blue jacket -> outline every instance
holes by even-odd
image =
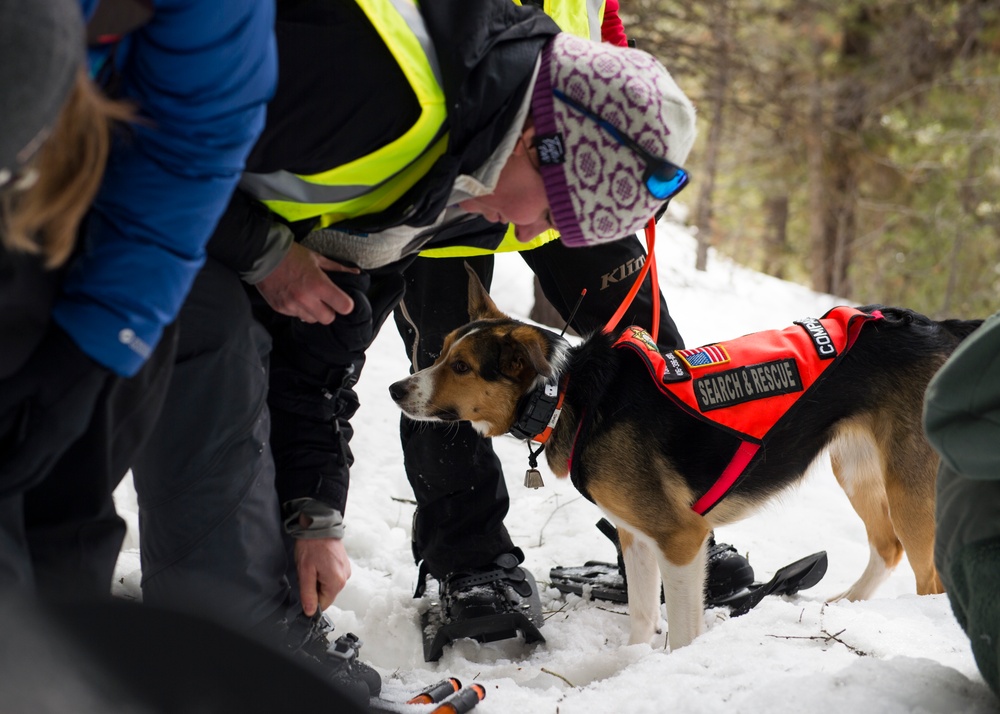
[[[102,185],[83,230],[81,249],[72,262],[52,316],[93,359],[124,376],[134,375],[159,340],[163,328],[175,318],[204,259],[204,247],[227,203],[243,168],[246,157],[264,124],[266,102],[271,96],[278,78],[273,33],[273,0],[154,0],[155,12],[151,20],[118,44],[113,59],[120,88],[116,95],[134,102],[144,120],[116,141]],[[99,0],[80,0],[87,18]]]

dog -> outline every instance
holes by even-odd
[[[865,524],[871,551],[869,563],[857,582],[837,598],[868,599],[906,553],[915,574],[918,595],[944,592],[933,561],[935,482],[939,458],[922,435],[922,397],[929,380],[955,348],[982,321],[932,320],[911,310],[874,305],[836,309],[822,318],[801,320],[786,330],[750,334],[734,341],[661,355],[645,331],[632,327],[620,336],[596,333],[574,346],[553,332],[508,317],[498,309],[470,268],[469,323],[447,335],[435,364],[389,386],[391,397],[410,419],[439,422],[468,421],[484,437],[509,433],[543,443],[549,467],[558,476],[572,476],[574,485],[601,508],[618,527],[627,577],[631,644],[649,642],[657,630],[662,580],[670,650],[687,645],[703,631],[707,536],[715,528],[742,519],[802,478],[811,463],[828,447],[835,476]]]

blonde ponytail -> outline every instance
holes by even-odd
[[[79,224],[90,205],[100,185],[110,148],[112,122],[131,120],[133,112],[127,104],[107,99],[89,78],[84,70],[80,70],[73,88],[48,138],[32,161],[31,169],[37,172],[37,180],[29,187],[22,189],[9,189],[0,196],[4,221],[0,236],[4,247],[9,250],[42,255],[47,268],[54,268],[63,264],[73,251]]]

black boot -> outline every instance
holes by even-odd
[[[299,610],[296,614],[290,613],[267,626],[270,631],[257,630],[273,643],[277,643],[281,649],[295,660],[316,672],[332,683],[353,701],[366,707],[370,698],[377,697],[381,691],[381,678],[377,671],[357,658],[362,642],[355,634],[347,633],[330,642],[328,635],[333,632],[333,625],[325,615],[319,612],[313,617],[307,617]]]
[[[705,602],[708,607],[723,605],[735,596],[741,595],[754,581],[754,571],[747,559],[740,555],[732,545],[716,542],[713,533],[709,535],[707,561],[707,574],[705,592]]]
[[[520,632],[527,643],[545,641],[538,629],[544,624],[536,581],[528,570],[519,566],[520,558],[512,553],[504,553],[487,566],[451,573],[439,585],[439,603],[424,613],[423,621],[425,661],[437,661],[448,643],[458,638],[471,638],[481,642],[488,642],[517,637]]]

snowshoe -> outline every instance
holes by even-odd
[[[536,582],[531,573],[518,565],[519,559],[510,553],[500,556],[486,568],[453,573],[439,583],[439,600],[422,615],[425,660],[429,662],[439,660],[445,646],[456,639],[469,638],[482,642],[489,642],[516,637],[521,633],[526,643],[545,642],[539,630],[543,623],[541,605]]]
[[[625,604],[628,602],[627,587],[625,577],[617,564],[598,561],[587,561],[583,566],[557,567],[550,568],[550,583],[563,593],[580,595],[585,597],[589,594],[590,598]]]
[[[732,617],[744,614],[755,606],[767,595],[793,594],[813,586],[821,580],[827,569],[826,552],[815,553],[780,569],[768,583],[755,583],[753,570],[747,560],[738,554],[732,545],[714,542],[714,537],[710,536],[705,601],[707,607],[730,607]],[[592,598],[627,604],[627,582],[616,530],[608,520],[602,518],[596,526],[615,544],[618,554],[617,564],[589,560],[584,566],[566,567],[555,567],[550,570],[550,583],[562,592],[583,595],[589,592]]]
[[[593,598],[627,604],[627,582],[620,545],[615,527],[606,519],[601,519],[597,524],[598,529],[615,545],[618,555],[617,564],[598,561],[587,561],[584,566],[566,567],[555,567],[550,570],[550,583],[562,592],[584,595],[588,591]],[[708,576],[706,582],[706,605],[713,606],[723,604],[734,596],[745,595],[746,588],[754,582],[753,569],[745,558],[739,555],[734,547],[728,544],[715,542],[714,537],[710,535],[707,560],[708,564]]]
[[[731,616],[736,617],[747,613],[768,595],[792,595],[816,585],[825,575],[828,565],[827,555],[825,551],[820,551],[781,568],[775,574],[768,583],[755,583],[748,587],[746,593],[734,595],[722,604],[731,608]]]

